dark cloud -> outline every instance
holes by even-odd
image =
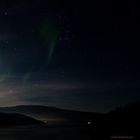
[[[139,88],[139,83],[123,82],[117,82],[117,83],[97,81],[91,84],[91,82],[83,83],[79,81],[67,82],[59,81],[61,82],[53,81],[52,83],[52,81],[44,83],[43,81],[40,83],[18,83],[17,85],[17,80],[15,80],[15,83],[2,82],[2,83],[0,87],[0,96],[1,106],[23,104],[38,104],[50,106],[55,106],[63,108],[67,108],[72,109],[90,111],[99,111],[103,112],[108,111],[120,105],[124,105],[128,103],[128,102],[132,102],[137,100],[140,98],[139,93],[140,89]],[[19,77],[15,77],[18,78],[19,80]],[[13,98],[8,98],[11,97]]]

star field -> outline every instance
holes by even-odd
[[[140,99],[139,88],[140,79],[139,70],[139,52],[137,48],[139,45],[139,28],[137,20],[137,7],[133,4],[127,3],[120,5],[120,2],[98,1],[82,3],[70,1],[59,1],[43,0],[31,2],[21,2],[17,1],[13,2],[4,2],[5,1],[0,2],[0,106],[6,106],[22,104],[39,104],[80,110],[97,111],[105,112],[114,108]]]

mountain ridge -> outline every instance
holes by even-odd
[[[18,113],[26,115],[39,120],[44,121],[55,122],[55,123],[58,122],[62,124],[62,123],[67,122],[75,122],[75,123],[79,122],[86,123],[90,120],[92,120],[96,118],[100,118],[103,114],[102,113],[90,112],[86,112],[71,110],[60,109],[55,107],[46,106],[38,105],[19,105],[21,106],[5,107],[0,107],[0,112],[11,113]]]
[[[13,126],[26,125],[41,124],[42,124],[44,123],[40,121],[32,118],[28,116],[22,114],[14,113],[4,113],[0,112],[0,127],[6,127]]]

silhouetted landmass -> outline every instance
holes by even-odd
[[[114,110],[107,113],[85,112],[66,110],[51,107],[41,106],[22,106],[10,107],[0,108],[1,113],[2,112],[9,112],[20,113],[26,115],[32,116],[32,117],[47,121],[47,125],[49,126],[53,126],[62,127],[63,125],[69,127],[69,126],[74,127],[71,129],[78,127],[85,128],[85,133],[90,135],[91,138],[96,139],[110,139],[112,135],[113,136],[127,136],[138,137],[139,132],[140,120],[140,113],[139,115],[140,107],[140,102],[135,102],[137,103],[132,103],[124,107],[120,107]]]
[[[18,113],[27,115],[33,117],[37,119],[44,120],[45,122],[45,120],[51,123],[55,122],[56,125],[56,123],[61,124],[74,124],[86,124],[87,126],[87,122],[92,120],[99,119],[103,115],[102,113],[84,112],[68,110],[60,109],[52,107],[40,106],[28,105],[24,105],[22,106],[8,107],[0,108],[1,113],[2,112]]]
[[[110,128],[109,131],[110,132],[113,134],[119,133],[120,134],[133,135],[137,136],[138,134],[140,123],[140,102],[135,102],[137,103],[131,103],[124,107],[120,107],[115,110],[112,111],[108,113],[108,117],[109,127]]]
[[[14,114],[4,113],[0,113],[0,127],[15,126],[19,125],[23,125],[38,124],[44,124],[40,121],[39,121],[27,116],[19,114]]]

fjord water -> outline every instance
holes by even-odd
[[[0,131],[0,140],[47,140],[45,139],[50,140],[87,140],[91,138],[91,137],[90,133],[86,127],[76,127],[70,126],[72,127],[64,126],[47,126],[35,125],[32,125],[28,126],[13,127],[9,128],[1,128]]]

